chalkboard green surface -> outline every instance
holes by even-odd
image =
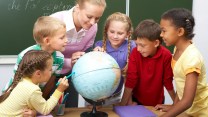
[[[43,15],[49,15],[55,12],[63,10],[69,9],[74,6],[75,2],[75,0],[0,0],[0,51],[0,55],[16,55],[29,46],[30,46],[36,43],[35,42],[32,35],[33,24],[34,24],[37,18]],[[103,24],[105,20],[108,15],[114,12],[118,12],[119,11],[125,13],[125,1],[127,0],[106,0],[107,4],[107,6],[102,18],[100,20],[99,25],[99,29],[96,40],[97,39],[98,40],[102,39],[102,36]]]
[[[49,15],[54,12],[62,10],[71,8],[74,4],[74,0],[0,0],[0,51],[0,55],[16,55],[29,46],[35,44],[32,34],[33,25],[38,17],[44,15]]]
[[[35,44],[32,34],[33,25],[37,18],[44,15],[49,15],[55,12],[63,10],[69,9],[74,6],[75,0],[0,0],[0,55],[16,55],[29,46]],[[130,10],[129,14],[135,28],[140,21],[149,18],[156,20],[158,23],[162,13],[168,9],[176,7],[182,7],[187,8],[191,10],[192,6],[192,0],[129,0],[130,2],[129,10]],[[102,34],[104,22],[109,15],[115,12],[119,12],[126,13],[126,0],[106,0],[107,6],[105,11],[98,24],[98,32],[96,37],[96,41],[102,39]]]
[[[130,11],[129,15],[133,23],[135,29],[139,22],[145,19],[152,19],[159,23],[160,22],[160,18],[163,13],[168,10],[174,8],[186,8],[190,10],[192,10],[192,0],[130,0]],[[173,47],[169,47],[168,46],[169,50],[173,51]]]

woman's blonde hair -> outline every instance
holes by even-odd
[[[63,28],[67,28],[66,27],[65,23],[58,19],[53,17],[47,16],[42,16],[40,17],[36,20],[36,21],[34,25],[33,32],[33,36],[35,40],[37,43],[41,43],[43,41],[42,39],[49,36],[54,36],[57,31]]]
[[[104,0],[76,0],[75,4],[78,4],[82,9],[84,7],[84,3],[88,2],[89,3],[101,6],[103,6],[105,9],[106,5],[106,1]]]

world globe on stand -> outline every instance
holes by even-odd
[[[72,72],[75,75],[72,75],[72,82],[76,90],[79,94],[85,98],[92,100],[96,102],[100,100],[103,100],[111,96],[115,91],[118,87],[121,79],[121,71],[118,64],[115,59],[108,54],[103,52],[94,51],[85,54],[81,57],[78,60],[73,67]]]

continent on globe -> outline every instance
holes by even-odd
[[[89,99],[94,101],[103,100],[111,96],[115,91],[117,89],[120,82],[121,75],[121,71],[118,64],[115,59],[108,54],[103,52],[94,51],[85,54],[81,57],[78,60],[73,67],[72,72],[73,73],[74,72],[76,74],[72,75],[72,82],[77,92],[85,98]]]

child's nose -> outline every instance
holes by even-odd
[[[117,38],[119,36],[116,34],[114,34],[114,38]]]
[[[161,37],[163,37],[163,33],[161,31],[160,36]]]

